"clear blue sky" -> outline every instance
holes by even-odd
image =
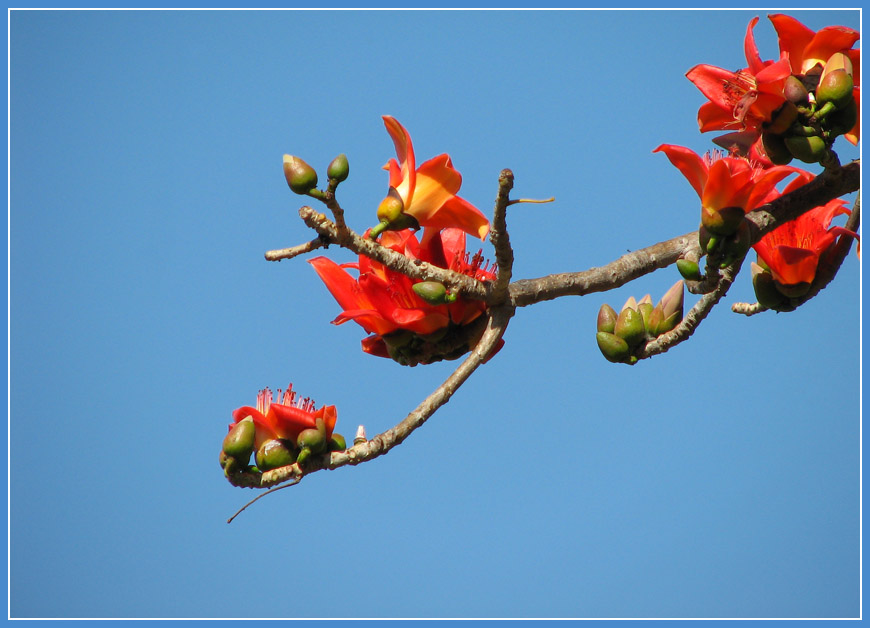
[[[11,21],[11,615],[16,617],[853,617],[859,614],[859,260],[851,254],[834,284],[798,312],[745,318],[729,312],[730,302],[753,300],[748,268],[690,341],[632,368],[605,362],[595,345],[594,322],[599,305],[651,293],[656,300],[679,276],[665,269],[608,294],[561,300],[523,309],[510,324],[502,351],[400,448],[360,467],[318,473],[259,502],[228,526],[224,520],[256,493],[228,485],[217,462],[232,409],[253,403],[257,389],[288,384],[338,410],[337,430],[350,437],[361,422],[372,435],[393,426],[451,372],[456,362],[409,369],[360,352],[361,328],[329,325],[340,309],[304,260],[266,263],[262,253],[311,239],[281,172],[282,154],[296,154],[321,170],[341,151],[350,157],[351,177],[339,190],[352,227],[369,227],[388,183],[381,167],[394,153],[379,116],[394,114],[412,134],[419,161],[447,151],[464,177],[462,195],[490,214],[501,168],[514,170],[516,197],[557,197],[555,204],[513,206],[508,217],[518,279],[602,265],[624,253],[693,230],[698,224],[698,198],[680,173],[652,148],[668,142],[706,152],[712,136],[698,133],[694,117],[704,98],[683,75],[695,63],[744,68],[743,37],[750,18],[763,16],[755,31],[764,59],[777,54],[775,35],[763,12],[13,12]],[[857,12],[793,12],[813,30],[834,23],[859,28]],[[844,161],[859,152],[838,142]]]

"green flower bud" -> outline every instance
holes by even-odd
[[[446,304],[448,295],[446,288],[443,284],[433,281],[423,281],[412,285],[413,291],[428,304],[434,306]]]
[[[333,160],[329,165],[327,169],[327,175],[329,179],[332,179],[340,183],[347,179],[349,172],[349,165],[347,157],[343,152]]]
[[[344,451],[347,447],[345,438],[340,434],[334,432],[328,444],[328,451]]]
[[[804,104],[808,103],[808,97],[809,93],[806,87],[800,79],[793,75],[786,78],[783,90],[785,98],[792,103],[796,104]]]
[[[687,259],[679,259],[676,263],[677,269],[678,271],[684,279],[689,280],[697,281],[701,279],[701,272],[698,263]]]
[[[777,289],[771,274],[759,265],[751,262],[751,270],[753,286],[758,303],[767,308],[776,310],[787,299]]]
[[[766,132],[774,134],[781,134],[787,131],[798,117],[798,109],[794,103],[786,101],[781,107],[772,114],[772,118],[770,122],[765,124],[764,128]]]
[[[618,316],[614,331],[615,335],[625,340],[631,350],[641,344],[645,338],[646,334],[642,315],[636,310],[629,308],[625,308]]]
[[[818,104],[822,105],[828,102],[833,103],[835,107],[840,108],[845,107],[849,102],[853,100],[853,91],[854,83],[852,77],[844,69],[839,69],[831,72],[826,72],[816,92],[816,99]]]
[[[291,190],[296,194],[305,195],[317,186],[318,179],[316,171],[300,158],[285,154],[283,158],[283,166],[285,177]]]
[[[823,139],[817,136],[807,137],[797,136],[785,137],[785,143],[788,149],[794,157],[806,163],[816,163],[824,157],[827,148]]]
[[[713,235],[727,236],[736,232],[739,226],[744,219],[745,215],[744,208],[733,206],[710,211],[702,207],[702,224]]]
[[[777,165],[785,165],[792,161],[793,157],[786,144],[784,138],[780,135],[776,135],[768,132],[764,132],[761,137],[764,150],[771,162]]]
[[[650,300],[649,302],[642,302],[638,304],[638,311],[641,315],[644,324],[644,328],[648,330],[648,323],[650,315],[655,307],[653,305]]]
[[[824,125],[829,129],[832,138],[849,132],[854,127],[858,120],[858,108],[854,98],[852,101],[843,108],[839,108],[825,119]]]
[[[297,453],[289,442],[281,439],[273,439],[265,441],[257,451],[255,459],[258,467],[263,471],[269,470],[293,464],[297,458]]]
[[[300,449],[309,449],[313,453],[323,453],[327,447],[327,442],[325,438],[325,434],[318,429],[314,428],[309,428],[301,432],[297,439],[297,444]]]
[[[597,319],[597,331],[602,332],[613,333],[618,316],[614,309],[609,304],[603,304],[599,311]]]
[[[390,223],[395,222],[402,214],[404,210],[404,203],[398,192],[394,187],[390,187],[388,194],[380,203],[377,210],[377,216],[380,221]]]
[[[254,445],[256,428],[252,417],[249,416],[235,424],[224,439],[222,449],[227,455],[236,459],[243,465],[247,464],[254,449]]]
[[[625,340],[613,334],[605,332],[597,332],[596,338],[600,351],[608,361],[616,363],[626,361],[630,355],[630,350],[628,345]]]

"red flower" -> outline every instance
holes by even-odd
[[[786,102],[783,93],[786,78],[792,73],[788,58],[777,61],[762,61],[754,40],[753,29],[759,18],[753,18],[748,25],[744,43],[744,50],[748,64],[747,68],[734,72],[713,66],[703,64],[693,67],[686,75],[709,100],[699,109],[698,116],[699,127],[702,132],[713,130],[747,130],[760,133],[762,123],[771,121],[773,113]]]
[[[709,229],[711,224],[716,224],[717,215],[723,210],[736,207],[741,209],[745,214],[775,197],[779,195],[775,188],[776,184],[790,174],[799,170],[790,166],[776,166],[764,169],[755,166],[745,159],[736,157],[727,157],[714,153],[708,153],[702,158],[688,148],[672,145],[662,144],[652,152],[664,152],[672,163],[682,172],[700,197],[702,206],[702,221]]]
[[[389,209],[413,217],[421,227],[429,228],[424,234],[424,243],[440,229],[456,227],[483,240],[489,231],[489,221],[483,213],[463,198],[457,196],[462,180],[460,173],[454,168],[448,154],[442,154],[427,161],[417,168],[411,139],[406,129],[392,116],[383,116],[384,123],[394,143],[398,160],[392,159],[383,167],[389,171],[389,183],[391,192],[380,205],[379,214],[383,221],[382,212],[390,213]],[[394,220],[396,216],[392,215],[388,220]]]
[[[326,429],[326,437],[327,441],[331,438],[337,418],[336,406],[324,406],[316,410],[314,402],[309,398],[298,398],[290,383],[285,391],[278,389],[277,394],[278,401],[273,402],[272,391],[268,388],[259,391],[257,397],[257,407],[244,406],[233,411],[233,423],[230,427],[248,417],[252,417],[256,428],[255,449],[260,447],[267,440],[279,438],[288,439],[295,443],[298,436],[303,430],[316,427],[316,419],[323,419]]]
[[[853,92],[859,112],[859,119],[854,126],[844,137],[853,144],[857,144],[860,132],[860,50],[852,48],[860,38],[860,32],[843,26],[826,27],[816,32],[810,29],[794,18],[783,14],[777,14],[768,16],[778,35],[781,58],[789,60],[792,75],[805,76],[809,74],[821,74],[828,60],[836,53],[846,54],[852,62],[854,86]]]
[[[841,227],[829,227],[834,216],[851,213],[845,206],[846,202],[841,199],[835,199],[822,206],[817,207],[778,227],[764,236],[754,247],[759,256],[769,268],[774,279],[784,286],[793,286],[799,284],[811,284],[815,278],[820,259],[835,242],[838,236],[843,235],[857,238],[856,234]],[[813,175],[802,171],[800,176],[790,183],[783,193],[788,193],[812,180]]]
[[[469,300],[461,297],[445,299],[442,304],[434,304],[423,299],[414,289],[415,284],[422,284],[361,255],[358,262],[339,265],[324,257],[313,258],[310,262],[340,306],[344,309],[332,323],[341,324],[352,319],[372,335],[362,341],[364,352],[385,357],[390,357],[384,336],[406,332],[420,336],[426,336],[451,327],[460,327],[472,322],[485,312],[486,306],[482,301]],[[465,250],[465,235],[459,228],[433,232],[428,241],[420,242],[411,230],[383,233],[381,244],[412,259],[417,259],[485,281],[495,279],[494,269],[482,264],[483,258],[479,253],[470,259]],[[357,279],[352,276],[344,269],[355,269],[360,273]]]

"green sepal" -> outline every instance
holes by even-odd
[[[643,318],[639,311],[629,308],[624,308],[619,315],[614,330],[614,334],[626,341],[629,347],[633,349],[644,341],[646,334]]]
[[[817,163],[824,157],[827,149],[824,139],[818,136],[807,137],[801,136],[790,136],[785,139],[785,144],[794,157],[806,163]]]
[[[297,458],[297,452],[290,442],[282,439],[271,439],[264,442],[257,451],[255,458],[258,468],[265,471],[293,464]]]
[[[346,440],[342,435],[334,432],[329,441],[328,446],[328,451],[344,451],[347,447]]]
[[[442,284],[434,281],[422,281],[412,285],[413,291],[428,304],[433,306],[444,305],[448,302],[447,298],[448,294],[446,287]]]

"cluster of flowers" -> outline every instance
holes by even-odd
[[[815,32],[787,15],[769,16],[779,37],[780,59],[762,61],[752,35],[757,18],[750,21],[744,43],[748,67],[735,72],[708,65],[697,65],[686,74],[708,99],[698,112],[700,131],[737,130],[713,140],[729,152],[711,152],[702,157],[685,147],[663,144],[653,152],[663,152],[688,180],[701,199],[700,245],[708,254],[717,256],[723,267],[747,254],[749,243],[745,214],[812,180],[813,174],[786,164],[794,157],[806,162],[837,163],[829,150],[839,134],[854,144],[858,142],[860,89],[857,80],[861,51],[852,49],[860,33],[844,27],[829,27]],[[757,300],[764,306],[782,311],[794,310],[796,299],[810,291],[819,263],[836,243],[838,236],[857,237],[855,233],[830,225],[833,216],[849,213],[842,200],[834,200],[771,232],[754,246],[760,262],[753,266]],[[777,184],[790,175],[796,175],[784,191],[777,190]],[[697,279],[697,275],[685,274],[686,279]]]
[[[672,286],[654,307],[649,293],[638,302],[631,296],[618,314],[609,304],[602,305],[598,313],[596,339],[600,350],[608,361],[631,364],[635,364],[639,359],[632,353],[644,343],[674,329],[683,318],[683,280]]]
[[[309,456],[347,449],[344,437],[334,431],[337,415],[335,406],[323,406],[315,411],[315,403],[309,398],[300,398],[290,384],[285,391],[278,389],[275,402],[271,390],[267,388],[258,392],[256,407],[244,406],[233,411],[233,421],[224,440],[220,456],[220,464],[227,475],[243,471],[267,471],[296,463],[303,465]],[[256,468],[248,464],[253,453],[255,457]]]

